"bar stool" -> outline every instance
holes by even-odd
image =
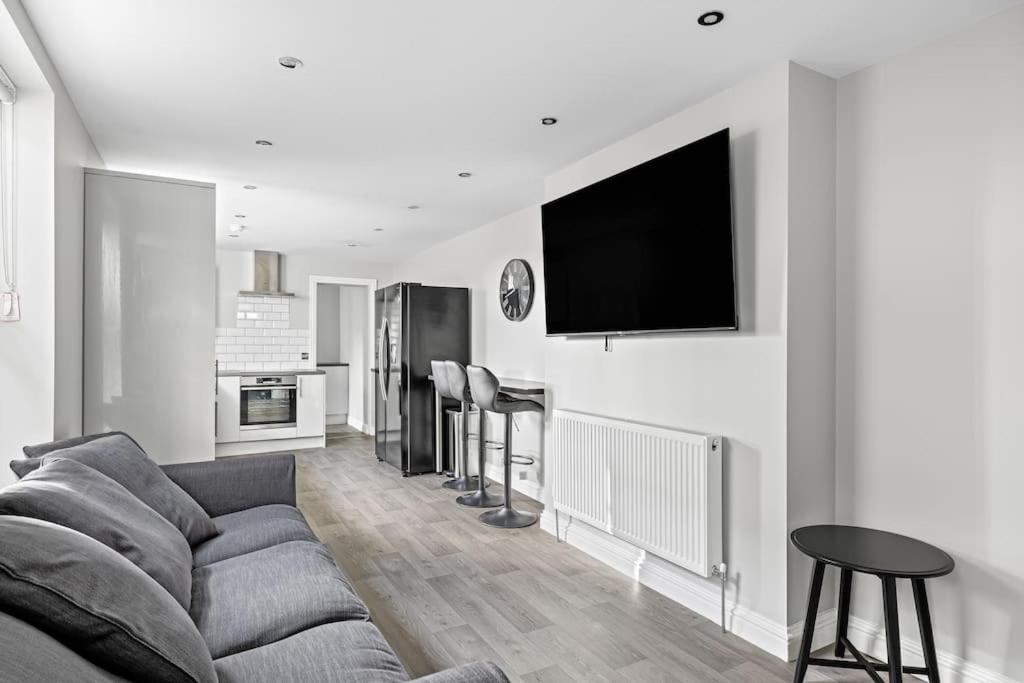
[[[445,361],[435,360],[431,360],[431,372],[435,388],[439,396],[443,399],[460,400],[452,391],[447,372]],[[443,487],[456,490],[471,490],[476,485],[467,485],[461,480],[465,477],[459,477],[450,479],[442,484]],[[465,403],[462,403],[463,421],[465,424]],[[462,470],[464,476],[466,472],[465,462]],[[465,441],[463,445],[465,452]]]
[[[474,401],[481,411],[481,436],[483,433],[484,411],[505,414],[504,457],[505,494],[502,508],[482,513],[478,519],[486,525],[501,528],[520,528],[532,525],[538,521],[538,514],[518,511],[511,506],[511,490],[513,457],[511,446],[513,414],[517,413],[530,412],[543,412],[544,408],[537,402],[525,399],[518,399],[500,392],[500,383],[497,377],[485,367],[470,365],[467,369],[471,391]],[[532,462],[531,458],[521,458],[520,462]]]
[[[478,471],[480,475],[477,479],[477,490],[473,493],[460,496],[456,499],[457,503],[469,507],[491,508],[501,506],[506,501],[503,496],[491,494],[486,489],[488,484],[484,475],[486,462],[486,450],[504,448],[504,443],[486,440],[486,413],[477,403],[479,412],[478,443]],[[475,403],[471,392],[466,368],[456,361],[447,361],[445,365],[447,370],[448,383],[456,397],[463,402],[463,431],[464,435],[463,464],[464,471],[468,470],[468,411],[470,403]]]

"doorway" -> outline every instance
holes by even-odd
[[[373,326],[374,296],[378,281],[370,279],[323,276],[310,276],[310,344],[311,358],[317,368],[324,371],[326,376],[326,415],[328,444],[346,436],[374,433],[374,403],[370,378],[373,350]]]

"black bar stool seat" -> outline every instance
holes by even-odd
[[[876,669],[887,670],[890,683],[902,683],[904,673],[927,675],[929,683],[939,683],[939,674],[925,580],[946,575],[954,571],[955,561],[941,549],[913,538],[889,532],[859,527],[836,525],[819,525],[800,528],[792,532],[791,541],[797,549],[815,560],[801,646],[794,674],[794,683],[802,683],[809,665],[865,670],[876,683],[884,683]],[[872,663],[850,643],[847,636],[853,571],[878,576],[882,583],[888,663]],[[814,658],[809,656],[825,569],[830,564],[841,569],[835,656],[840,659]],[[896,579],[911,579],[921,636],[925,667],[903,666],[901,653],[896,586]],[[848,649],[855,661],[843,659]]]
[[[504,462],[505,494],[503,504],[500,508],[480,514],[480,521],[489,526],[504,528],[520,528],[532,525],[538,521],[538,514],[515,510],[511,503],[512,464],[516,462],[524,464],[533,463],[532,459],[512,456],[512,421],[514,413],[537,412],[543,413],[544,409],[542,405],[532,400],[516,398],[500,391],[500,383],[497,377],[486,368],[471,365],[466,369],[474,402],[481,409],[481,438],[484,430],[484,411],[505,414]]]

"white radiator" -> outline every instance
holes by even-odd
[[[666,560],[706,577],[711,575],[712,566],[722,560],[722,440],[720,436],[702,435],[557,409],[553,413],[554,502],[556,509],[629,542]]]

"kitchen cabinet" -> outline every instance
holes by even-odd
[[[217,378],[216,443],[232,443],[240,440],[240,376],[222,376]]]
[[[325,375],[321,374],[314,375],[298,375],[297,380],[296,424],[297,432],[297,437],[316,437],[325,435]]]

